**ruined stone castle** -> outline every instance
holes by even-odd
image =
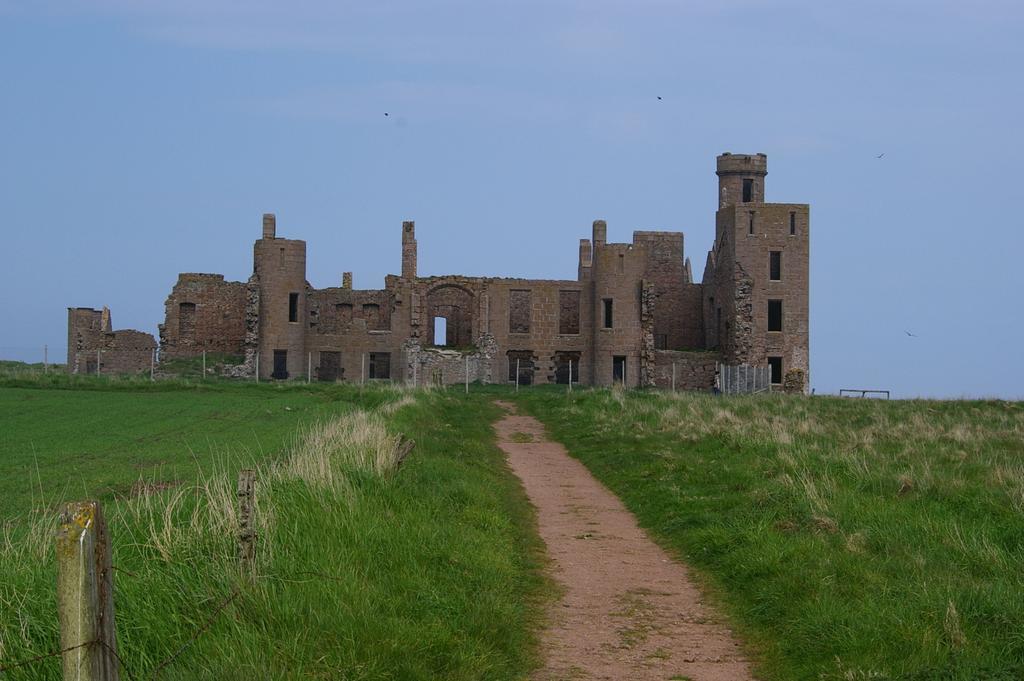
[[[719,197],[713,249],[708,253],[701,283],[694,283],[681,232],[635,231],[631,243],[607,243],[605,221],[594,221],[590,239],[580,239],[577,280],[551,280],[453,276],[417,276],[417,242],[413,221],[401,226],[401,274],[386,276],[384,289],[353,289],[351,273],[344,273],[340,287],[313,288],[306,279],[306,241],[279,237],[274,214],[263,215],[262,237],[254,243],[254,272],[247,282],[231,282],[216,274],[181,273],[165,304],[165,322],[159,326],[159,359],[194,357],[206,351],[238,356],[234,374],[279,379],[361,382],[384,379],[411,383],[504,382],[645,386],[711,389],[718,363],[770,367],[771,383],[791,391],[805,391],[809,376],[808,327],[809,205],[765,203],[766,156],[723,153],[717,158]],[[109,311],[69,308],[69,372],[148,372],[156,341],[146,333],[111,330]],[[445,320],[443,337],[435,337],[439,319]]]

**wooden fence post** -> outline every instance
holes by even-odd
[[[81,681],[118,681],[119,674],[114,614],[111,540],[98,501],[68,503],[61,514],[56,543],[57,563],[57,595],[61,650],[72,648],[62,654],[63,679]]]
[[[239,559],[241,566],[245,569],[251,570],[254,566],[256,533],[254,527],[253,507],[254,495],[255,471],[250,469],[244,469],[239,472],[237,492],[239,504],[239,523],[238,546]]]

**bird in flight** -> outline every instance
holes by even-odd
[[[657,98],[660,102],[661,101],[663,100],[662,96],[657,96]]]
[[[885,153],[884,152],[875,157],[877,158],[880,159],[883,157],[884,157]]]
[[[917,335],[905,330],[905,334],[909,337],[917,337]]]
[[[387,117],[389,117],[389,113],[388,112],[384,112],[384,116]]]

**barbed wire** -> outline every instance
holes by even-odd
[[[102,639],[96,639],[62,649],[45,653],[11,664],[0,666],[0,673],[5,673],[9,671],[34,664],[75,650],[93,645],[98,645],[107,650],[115,659],[129,681],[136,678],[114,648]],[[175,662],[178,657],[209,629],[219,616],[240,594],[240,588],[236,586],[228,596],[220,603],[203,624],[193,633],[191,637],[169,656],[159,663],[150,674],[149,679],[156,679],[162,671]]]
[[[41,654],[29,659],[23,660],[13,664],[4,666],[0,666],[0,673],[6,672],[54,657],[62,655],[67,652],[92,645],[101,642],[97,639],[65,648],[57,651]]]
[[[181,646],[176,651],[157,666],[149,677],[153,679],[157,678],[162,670],[169,666],[209,628],[225,608],[239,595],[240,591],[237,585],[228,597],[217,607],[204,624],[203,626],[193,633],[192,637]]]

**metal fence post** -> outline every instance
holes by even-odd
[[[63,678],[79,681],[119,681],[114,613],[110,536],[98,501],[68,503],[61,514],[56,538],[58,615],[62,656]]]

